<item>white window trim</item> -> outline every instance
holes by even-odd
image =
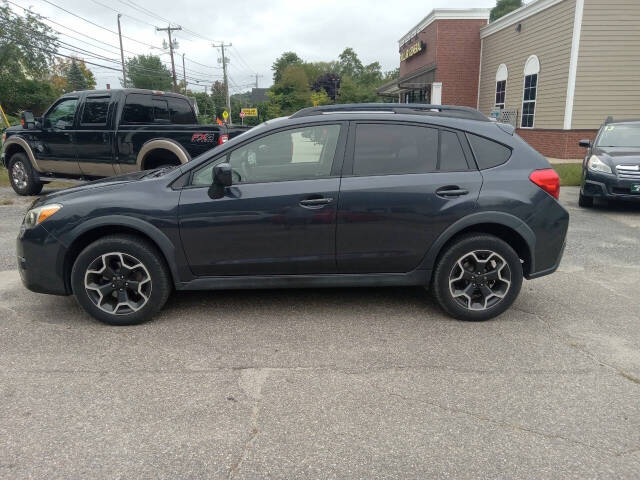
[[[508,81],[508,67],[503,63],[499,65],[499,66],[496,72],[496,77],[494,95],[494,108],[497,107],[502,106],[502,109],[504,109],[506,104],[506,92]],[[495,103],[495,97],[497,96],[498,88],[498,82],[502,82],[500,81],[505,81],[504,101],[501,103]]]
[[[535,123],[537,111],[537,105],[539,97],[539,92],[538,88],[540,84],[540,63],[538,57],[535,55],[531,55],[525,63],[523,79],[521,108],[520,119],[520,129],[531,129],[535,128]],[[533,124],[529,127],[523,126],[524,111],[523,106],[525,102],[524,97],[525,92],[526,76],[537,74],[536,91],[536,99],[532,101],[527,101],[527,103],[534,103]]]
[[[563,126],[565,130],[570,130],[572,126],[572,121],[574,102],[579,52],[580,40],[584,6],[584,0],[576,0],[571,50],[566,100]]]

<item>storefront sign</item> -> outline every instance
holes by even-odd
[[[418,41],[411,45],[401,53],[400,57],[400,61],[404,61],[413,56],[417,54],[421,53],[426,50],[426,45],[423,41]]]

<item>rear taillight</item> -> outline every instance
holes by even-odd
[[[221,145],[225,143],[229,140],[228,135],[224,134],[223,134],[219,136],[218,145]]]
[[[529,179],[535,184],[555,198],[558,199],[560,190],[560,180],[558,175],[554,169],[543,169],[541,170],[535,170],[530,174]]]

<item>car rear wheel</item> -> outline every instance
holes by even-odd
[[[578,205],[583,208],[592,208],[594,205],[594,198],[592,197],[586,196],[581,193],[579,193]]]
[[[24,153],[15,153],[11,158],[8,164],[9,166],[8,170],[11,184],[12,187],[17,194],[23,196],[36,195],[41,192],[43,186],[27,157]]]
[[[96,319],[112,325],[128,325],[141,323],[149,319],[163,307],[171,290],[170,275],[160,252],[150,243],[138,237],[127,235],[116,235],[102,238],[86,247],[77,258],[71,271],[71,281],[73,292],[81,306]]]
[[[506,242],[492,235],[474,234],[461,237],[448,247],[441,257],[434,273],[432,287],[433,293],[439,304],[446,312],[455,318],[468,321],[483,321],[497,316],[509,308],[519,294],[523,277],[522,266],[519,256]]]

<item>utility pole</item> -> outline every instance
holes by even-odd
[[[185,53],[183,53],[182,56],[183,75],[184,87],[184,93],[186,96],[187,90],[186,70],[185,68]]]
[[[173,84],[173,91],[177,93],[177,81],[174,61],[173,48],[173,43],[171,35],[171,32],[175,30],[182,30],[182,26],[175,27],[171,27],[170,25],[166,28],[160,28],[156,27],[156,31],[167,31],[169,40],[169,49],[170,53],[172,70]]]
[[[221,52],[222,58],[221,62],[223,67],[223,75],[226,94],[227,111],[229,115],[229,125],[232,125],[231,114],[231,107],[230,100],[229,85],[227,71],[227,59],[225,56],[225,47],[229,47],[233,44],[225,44],[224,42],[220,42],[219,46],[213,43],[213,48],[221,48]]]
[[[259,75],[257,72],[255,75],[255,87],[256,89],[259,88],[258,83],[258,79],[262,77],[263,77],[263,75]]]
[[[122,39],[121,32],[120,19],[121,15],[122,14],[118,13],[117,18],[118,31],[120,48],[121,58],[122,67],[123,79],[123,87],[126,88],[127,86],[126,74],[124,57]]]

